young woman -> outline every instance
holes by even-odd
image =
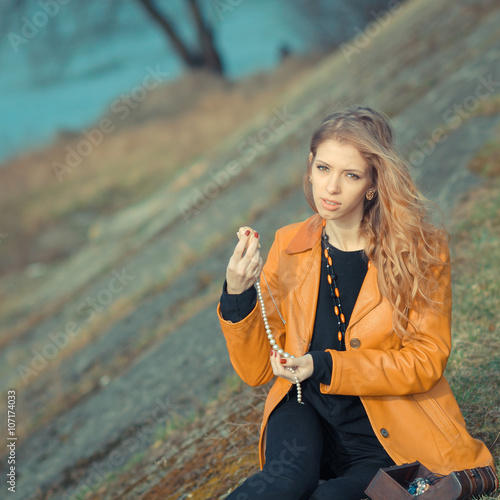
[[[455,470],[492,465],[492,457],[484,444],[469,435],[457,403],[443,374],[451,348],[451,294],[449,257],[446,234],[431,224],[426,202],[413,183],[406,162],[396,153],[392,128],[384,114],[367,107],[353,107],[327,115],[312,137],[304,183],[305,197],[316,214],[305,221],[279,229],[264,267],[259,250],[259,235],[249,228],[245,228],[230,260],[218,312],[232,364],[242,379],[251,386],[263,385],[277,376],[266,400],[260,445],[261,471],[244,482],[228,498],[232,500],[256,499],[300,499],[359,500],[379,468],[419,461],[434,473],[447,474]],[[260,306],[255,285],[258,281],[264,309]]]

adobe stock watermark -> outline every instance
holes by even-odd
[[[110,108],[113,116],[102,118],[95,128],[87,129],[83,131],[83,138],[74,146],[67,145],[65,149],[67,152],[64,163],[56,161],[52,162],[52,168],[59,182],[62,182],[65,174],[70,173],[80,166],[85,158],[90,156],[95,149],[103,143],[105,137],[115,131],[116,127],[116,120],[123,121],[128,117],[132,109],[134,109],[147,98],[149,92],[158,87],[169,76],[168,72],[161,71],[158,64],[155,69],[149,66],[145,68],[146,73],[142,80],[141,84],[134,87],[126,94],[123,94],[112,102]]]
[[[353,28],[356,35],[348,42],[340,44],[340,47],[347,62],[350,62],[352,55],[360,53],[365,48],[366,48],[388,23],[392,16],[398,11],[401,6],[401,0],[391,0],[388,4],[386,9],[378,12],[370,11],[370,13],[374,19],[366,24],[364,30],[359,29],[357,26]]]
[[[240,493],[236,496],[236,500],[250,500],[256,498],[264,493],[269,485],[271,484],[286,471],[286,469],[296,461],[302,452],[306,450],[306,447],[298,445],[294,437],[292,444],[285,440],[282,443],[282,448],[277,458],[265,463],[265,465],[261,472],[251,477],[248,481],[247,490],[252,489],[252,497],[247,493]]]
[[[20,33],[10,32],[6,35],[16,55],[19,51],[19,47],[27,44],[39,33],[41,29],[45,28],[51,19],[55,17],[60,11],[61,5],[67,4],[71,0],[38,0],[37,3],[39,9],[35,11],[31,17],[24,16],[21,18],[22,24]]]
[[[265,150],[276,135],[282,133],[289,123],[295,119],[294,115],[287,112],[285,105],[281,110],[277,109],[273,110],[274,114],[269,120],[266,126],[262,127],[257,133],[247,137],[237,145],[237,150],[240,156],[238,160],[232,160],[227,163],[224,168],[216,172],[210,172],[211,180],[207,182],[200,188],[194,188],[191,193],[190,200],[179,204],[179,210],[188,224],[192,218],[200,213],[209,206],[210,202],[220,194],[230,183],[233,178],[241,174],[244,169],[249,165],[258,154]]]
[[[108,306],[112,303],[117,295],[122,292],[135,277],[128,274],[124,267],[120,273],[114,269],[111,271],[112,277],[108,281],[106,286],[98,291],[95,296],[87,296],[85,300],[78,305],[76,311],[78,315],[85,318],[80,324],[74,321],[67,321],[63,331],[48,333],[48,342],[39,350],[35,348],[31,348],[32,359],[28,363],[24,364],[20,363],[17,367],[17,370],[22,382],[27,383],[31,378],[36,376],[48,367],[49,361],[55,359],[61,351],[65,349],[70,343],[72,339],[76,338],[81,332],[83,327],[89,324],[97,314],[102,312]]]
[[[454,104],[445,110],[442,115],[442,119],[446,125],[437,127],[432,131],[429,138],[415,141],[416,147],[411,152],[408,157],[409,162],[414,167],[420,167],[424,162],[436,149],[436,144],[442,143],[449,137],[450,133],[459,128],[466,119],[467,119],[478,109],[480,102],[489,99],[500,87],[500,81],[494,81],[491,73],[486,76],[481,75],[475,78],[479,81],[473,92],[473,93],[464,98],[462,102]]]
[[[169,413],[173,413],[173,405],[169,403],[168,398],[164,401],[157,397],[155,401],[156,406],[148,416],[143,419],[135,426],[140,430],[132,436],[126,438],[121,445],[109,453],[106,458],[98,463],[94,461],[85,477],[78,481],[78,485],[76,491],[71,498],[77,500],[86,498],[87,494],[98,490],[106,480],[108,475],[112,473],[117,469],[125,465],[132,456],[145,448],[153,435],[158,425],[162,422],[168,419]]]

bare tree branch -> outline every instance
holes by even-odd
[[[151,17],[162,29],[167,35],[169,40],[173,44],[175,49],[187,66],[197,66],[200,61],[194,56],[190,52],[177,33],[168,17],[159,10],[152,0],[137,0],[140,5],[144,8]]]
[[[214,46],[213,39],[213,34],[212,30],[204,20],[201,13],[197,0],[188,0],[197,29],[199,38],[199,44],[203,52],[203,59],[208,68],[218,73],[223,73],[223,66],[218,53]]]

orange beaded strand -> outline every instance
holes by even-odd
[[[324,246],[324,253],[327,263],[327,280],[330,286],[331,296],[334,303],[334,311],[338,321],[338,331],[337,335],[340,350],[342,350],[343,345],[343,341],[345,341],[346,325],[345,316],[343,312],[340,297],[340,293],[336,281],[336,276],[333,267],[333,262],[328,250],[328,236],[325,229],[326,224],[326,220],[323,220],[323,230],[322,239]],[[368,261],[368,269],[370,266],[372,262]]]

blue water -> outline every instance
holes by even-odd
[[[134,0],[121,0],[115,3],[119,8],[120,25],[96,35],[72,37],[74,41],[64,50],[62,59],[55,53],[54,46],[47,41],[47,33],[57,25],[72,32],[75,28],[72,2],[60,7],[60,12],[48,20],[26,44],[19,44],[16,51],[6,34],[0,40],[0,61],[3,69],[0,78],[0,162],[50,140],[61,130],[80,130],[93,123],[108,110],[111,102],[122,93],[127,93],[142,81],[149,68],[158,69],[160,73],[168,73],[164,80],[176,79],[184,71],[181,62],[172,50],[166,37]],[[220,52],[229,78],[236,79],[256,71],[273,68],[280,61],[280,47],[285,44],[292,52],[305,53],[317,43],[311,32],[315,25],[298,9],[290,8],[290,0],[201,0],[205,15],[214,28],[216,44]],[[192,41],[196,39],[184,0],[172,0],[161,3],[175,21],[182,37]],[[30,11],[25,14],[29,20],[41,9],[38,2],[32,2]],[[21,35],[21,26],[16,26],[11,32]]]

